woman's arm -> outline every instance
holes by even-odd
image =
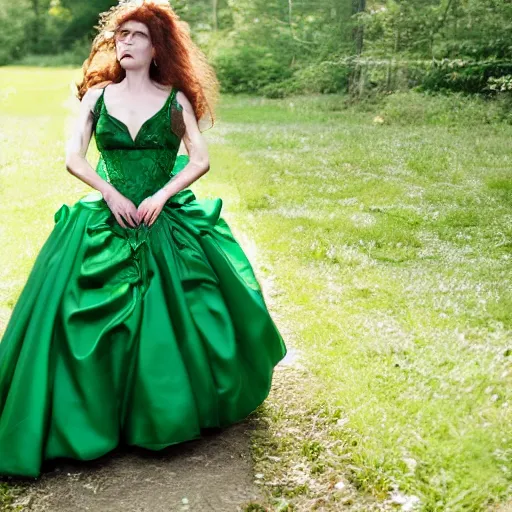
[[[211,169],[210,168],[208,151],[206,142],[199,129],[193,108],[188,99],[183,92],[178,91],[176,98],[183,108],[183,117],[185,128],[185,132],[183,136],[183,140],[189,156],[189,161],[185,167],[165,185],[161,189],[168,199],[194,182]]]
[[[68,171],[82,181],[92,187],[101,192],[102,196],[118,222],[123,228],[127,227],[124,221],[132,227],[137,226],[137,210],[133,202],[124,196],[112,185],[96,173],[86,159],[86,155],[92,135],[93,123],[93,109],[103,89],[88,89],[82,99],[78,116],[71,136],[67,142],[65,164]]]
[[[93,121],[93,115],[92,111],[102,90],[100,89],[88,89],[82,99],[78,116],[73,129],[71,136],[67,142],[66,149],[66,157],[65,162],[67,171],[85,183],[99,191],[106,197],[116,189],[109,183],[98,175],[88,162],[86,158],[86,155],[92,135]]]

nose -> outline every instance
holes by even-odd
[[[127,35],[122,34],[119,38],[119,43],[120,41],[121,45],[131,44],[132,43],[133,35],[132,33],[128,33]]]

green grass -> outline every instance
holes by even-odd
[[[419,116],[417,94],[404,95],[401,104],[375,106],[374,110],[332,109],[335,97],[284,100],[224,99],[213,151],[236,153],[239,164],[235,171],[218,160],[213,167],[221,195],[223,182],[236,182],[241,198],[235,207],[245,209],[243,229],[263,252],[275,275],[274,285],[279,291],[279,310],[323,388],[322,400],[342,408],[350,426],[333,434],[349,444],[354,484],[382,499],[397,485],[402,493],[419,497],[421,510],[481,510],[512,495],[511,335],[512,327],[512,217],[511,126],[505,123],[485,124],[477,122],[475,103],[468,106],[471,116],[459,111],[457,122],[425,114]],[[437,99],[424,98],[424,110],[428,110]],[[372,123],[375,115],[383,115],[384,124]],[[481,112],[496,106],[480,104]]]
[[[372,106],[346,109],[342,97],[332,96],[274,100],[244,97],[223,97],[217,125],[205,133],[210,149],[212,171],[191,187],[200,196],[223,197],[225,218],[258,249],[254,256],[264,262],[262,276],[272,278],[278,323],[293,333],[294,344],[301,350],[318,385],[318,397],[307,399],[324,404],[346,419],[341,427],[328,433],[344,446],[344,461],[350,460],[350,479],[360,492],[384,501],[394,487],[407,496],[418,496],[421,511],[480,511],[512,496],[512,212],[512,126],[504,122],[478,122],[495,106],[464,100],[453,116],[435,114],[449,101],[409,94]],[[0,110],[1,133],[0,174],[0,209],[5,221],[0,228],[0,323],[16,300],[36,254],[53,225],[53,214],[63,202],[71,204],[90,189],[67,173],[64,166],[65,127],[69,113],[65,107],[72,75],[69,70],[17,68],[0,68]],[[314,462],[324,456],[322,441],[306,441],[295,448],[298,456]],[[288,417],[277,412],[268,420],[284,427]],[[372,122],[376,115],[382,116],[384,124]],[[298,485],[297,494],[312,492]],[[298,499],[290,489],[289,499]]]

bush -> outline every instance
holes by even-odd
[[[386,96],[379,110],[379,114],[383,117],[385,121],[400,124],[418,123],[447,125],[448,124],[476,124],[500,122],[512,123],[511,102],[510,98],[499,98],[493,99],[476,95],[471,96],[460,92],[445,94],[440,93],[436,94],[411,91],[394,93]]]
[[[423,90],[442,91],[456,91],[468,93],[486,93],[489,91],[488,86],[489,79],[493,77],[498,78],[512,73],[512,61],[492,60],[481,62],[461,59],[453,60],[444,59],[443,61],[436,62],[423,79],[421,87]]]
[[[56,67],[67,66],[72,67],[81,66],[84,60],[88,57],[91,43],[87,38],[83,38],[74,42],[69,50],[58,54],[28,54],[21,58],[15,62],[16,65],[29,66],[52,67]]]
[[[27,32],[27,28],[33,20],[33,16],[27,6],[25,2],[9,2],[11,3],[2,4],[0,10],[0,22],[2,26],[2,31],[0,31],[0,65],[6,65],[19,58],[26,52],[28,45]]]
[[[218,77],[225,92],[240,93],[261,93],[261,89],[266,85],[285,80],[292,75],[290,68],[275,55],[265,47],[244,45],[240,47],[228,48],[213,61]]]
[[[343,62],[323,61],[325,62],[316,62],[299,69],[294,72],[293,79],[296,83],[296,89],[306,93],[334,93],[347,91],[350,68]]]

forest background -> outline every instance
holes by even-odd
[[[506,102],[512,87],[512,44],[509,36],[512,22],[512,3],[508,0],[385,0],[183,0],[175,0],[172,5],[176,12],[189,24],[192,35],[211,60],[217,70],[224,92],[258,94],[269,97],[282,97],[298,93],[330,93],[349,92],[352,97],[360,98],[377,93],[416,88],[426,91],[450,91],[495,96]],[[0,35],[0,64],[55,65],[81,65],[90,47],[98,14],[117,3],[110,0],[92,0],[87,2],[72,0],[0,0],[0,19],[3,29]]]

